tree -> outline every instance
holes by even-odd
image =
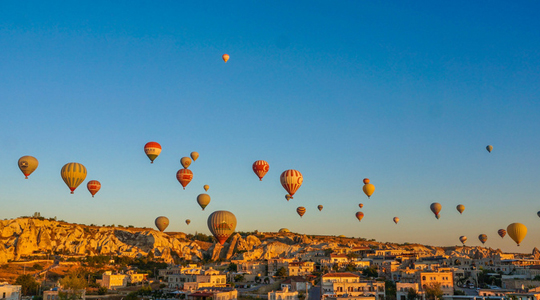
[[[22,295],[28,296],[37,294],[39,287],[39,283],[36,282],[33,276],[29,274],[24,274],[26,275],[22,275],[18,276],[15,282],[16,285],[21,285],[22,287],[21,289]]]
[[[362,274],[366,277],[378,277],[378,273],[377,268],[373,266],[374,267],[367,267],[362,270]]]
[[[283,267],[282,267],[278,269],[275,275],[278,277],[279,277],[283,278],[287,276],[287,270]]]
[[[60,292],[58,295],[60,300],[74,300],[82,298],[84,292],[87,284],[87,280],[85,278],[85,270],[80,269],[73,272],[62,278],[59,282],[62,287],[65,290]]]
[[[436,283],[431,283],[425,286],[424,287],[425,294],[427,300],[441,300],[443,295],[443,293],[441,287],[441,283],[435,282]]]
[[[413,288],[409,288],[407,292],[407,296],[406,299],[409,300],[415,300],[419,298],[419,295],[417,291]]]
[[[386,280],[385,283],[385,289],[386,299],[396,299],[396,285],[393,281],[389,280]]]
[[[108,289],[106,287],[100,286],[102,287],[99,287],[97,292],[99,296],[100,295],[105,295],[107,293]]]
[[[336,263],[335,262],[332,266],[332,270],[336,271],[336,273],[339,269],[339,265]]]
[[[352,272],[356,271],[356,267],[353,263],[349,263],[346,267],[346,271],[351,272]]]
[[[237,272],[237,264],[233,263],[230,263],[227,268],[228,271],[231,272]]]
[[[242,274],[239,274],[234,277],[235,282],[240,282],[244,280],[245,278],[246,277]]]

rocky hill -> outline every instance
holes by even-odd
[[[301,256],[305,253],[316,251],[322,252],[326,249],[361,246],[384,250],[393,250],[400,249],[433,255],[448,255],[468,257],[488,257],[501,251],[478,247],[450,247],[444,248],[420,245],[402,245],[364,241],[360,239],[326,236],[309,236],[291,233],[263,233],[255,235],[241,235],[237,233],[223,246],[216,243],[209,243],[187,240],[185,233],[164,233],[148,228],[105,227],[74,224],[40,218],[24,218],[0,221],[0,251],[0,264],[33,255],[61,253],[71,255],[111,255],[135,257],[151,253],[157,258],[172,263],[175,257],[196,261],[208,258],[215,260],[243,259],[250,260]]]

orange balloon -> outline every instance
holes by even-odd
[[[222,56],[222,60],[223,59],[225,63],[229,60],[229,55],[227,54],[223,54]]]
[[[364,178],[363,181],[364,184],[367,184],[371,181],[367,178]]]
[[[360,222],[364,216],[365,215],[361,212],[357,212],[356,215],[356,217]]]
[[[305,208],[300,206],[300,207],[297,208],[297,211],[298,215],[302,216],[301,217],[305,214],[306,210]]]
[[[259,177],[260,181],[262,181],[262,178],[265,176],[269,169],[269,165],[266,161],[262,160],[258,160],[253,163],[252,168],[255,174]]]
[[[295,193],[303,183],[303,177],[301,173],[299,171],[290,169],[292,170],[287,170],[282,173],[280,177],[280,179],[281,183],[284,188],[289,194],[292,200],[292,198]]]
[[[87,187],[92,196],[92,197],[100,190],[101,186],[100,182],[96,180],[92,180],[87,183]]]
[[[193,174],[191,170],[187,169],[180,169],[177,173],[176,175],[177,179],[183,187],[184,191],[185,189],[185,188],[190,182],[193,178]]]
[[[364,205],[361,203],[359,205],[360,208],[363,208]]]

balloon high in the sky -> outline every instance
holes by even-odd
[[[504,237],[506,234],[506,230],[502,229],[499,229],[498,232],[499,236],[501,236],[501,238],[505,238]]]
[[[99,181],[95,180],[92,180],[87,183],[87,188],[90,193],[91,193],[92,197],[99,191],[101,187],[101,183]]]
[[[485,234],[480,234],[478,238],[482,243],[482,244],[486,244],[485,243],[487,240],[487,235]]]
[[[169,220],[168,218],[164,216],[161,216],[155,219],[155,226],[162,232],[167,228],[169,224]]]
[[[190,155],[194,162],[195,161],[198,159],[199,155],[199,153],[197,152],[191,152],[191,153]]]
[[[364,216],[364,213],[363,213],[359,211],[359,213],[358,211],[355,215],[358,220],[361,221]]]
[[[200,206],[204,212],[205,207],[210,203],[211,199],[209,195],[202,193],[204,194],[199,194],[197,197],[197,201]]]
[[[318,207],[317,207],[319,211],[322,211],[323,207],[323,205],[318,205]]]
[[[371,181],[367,178],[366,178],[363,180],[365,184],[364,183],[363,189],[364,193],[368,196],[369,199],[372,194],[373,194],[375,190],[375,186],[373,184],[369,183]]]
[[[186,219],[185,222],[188,226],[191,222],[190,219]]]
[[[520,244],[525,237],[527,233],[527,227],[524,225],[520,223],[513,223],[509,225],[508,224],[507,231],[508,235],[517,243],[517,246],[520,246]]]
[[[393,220],[395,224],[398,224],[399,220],[399,218],[398,217],[394,217]]]
[[[156,142],[149,142],[144,146],[144,150],[146,154],[151,161],[151,163],[158,157],[161,152],[162,149],[160,144]]]
[[[461,204],[458,204],[456,208],[461,215],[465,209],[465,206]]]
[[[492,152],[493,148],[493,146],[492,145],[488,145],[487,147],[486,145],[486,149],[490,154]]]
[[[222,56],[222,60],[223,59],[225,63],[229,60],[229,55],[227,54],[223,54]]]
[[[25,175],[25,179],[28,179],[28,176],[34,172],[37,168],[39,163],[38,164],[38,160],[35,157],[31,156],[22,156],[18,161],[18,165],[22,173]]]
[[[306,211],[305,207],[299,206],[301,207],[298,207],[296,211],[297,211],[298,215],[300,215],[301,218],[305,213]]]
[[[459,238],[460,242],[462,242],[463,246],[467,240],[467,237],[465,236],[460,236]]]
[[[301,173],[299,171],[290,169],[285,171],[281,174],[280,179],[281,183],[284,188],[289,194],[291,199],[292,199],[295,193],[302,184],[303,182],[303,177]]]
[[[292,197],[288,194],[286,194],[285,197],[285,198],[288,202]]]
[[[262,178],[265,176],[269,169],[269,165],[266,161],[262,160],[258,160],[253,163],[252,168],[255,174],[259,177],[260,181],[262,181]]]
[[[182,157],[180,161],[182,166],[186,169],[191,165],[192,161],[189,157]]]
[[[177,179],[183,187],[184,191],[185,189],[185,188],[190,182],[193,178],[193,174],[191,170],[187,169],[180,169],[177,173],[176,175]]]
[[[538,211],[537,214],[538,217],[540,217],[540,211]]]
[[[434,213],[436,218],[439,219],[439,212],[440,212],[442,207],[440,203],[432,203],[430,206],[431,211]]]
[[[205,191],[208,191],[209,187],[209,185],[204,185],[203,187]]]
[[[73,194],[75,189],[84,181],[87,175],[87,169],[82,164],[73,162],[67,164],[62,167],[61,172],[61,176],[64,181],[71,191],[71,194]]]
[[[363,208],[364,204],[363,206],[363,203],[360,203],[359,206],[361,208]]]
[[[237,225],[237,221],[235,215],[229,211],[225,211],[221,210],[222,211],[215,211],[208,217],[207,224],[210,231],[222,246],[228,238],[234,231]]]

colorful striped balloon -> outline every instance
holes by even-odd
[[[193,174],[191,170],[187,169],[180,169],[177,173],[176,175],[177,179],[183,187],[184,191],[185,189],[185,188],[190,182],[193,178]]]
[[[156,142],[149,142],[144,146],[144,150],[146,154],[151,161],[152,164],[153,162],[161,152],[162,149],[160,144]]]
[[[262,160],[258,160],[253,163],[252,168],[255,174],[259,177],[260,181],[262,181],[262,178],[265,176],[269,169],[269,165],[266,161]]]
[[[221,245],[223,245],[236,228],[237,222],[236,218],[234,214],[228,211],[214,211],[208,218],[207,223],[208,227],[211,232]]]
[[[100,190],[101,186],[100,182],[96,180],[92,180],[87,183],[87,187],[92,196],[92,197]]]
[[[305,213],[306,211],[305,207],[300,206],[300,207],[297,208],[297,209],[298,216],[299,214],[301,218]]]
[[[299,171],[290,169],[292,170],[287,170],[282,173],[280,177],[280,180],[282,185],[287,192],[288,192],[292,199],[295,193],[303,183],[303,177],[301,173]]]
[[[73,162],[67,164],[62,167],[61,172],[61,176],[64,181],[71,191],[71,194],[74,194],[74,190],[84,181],[87,175],[87,169],[82,164]]]

